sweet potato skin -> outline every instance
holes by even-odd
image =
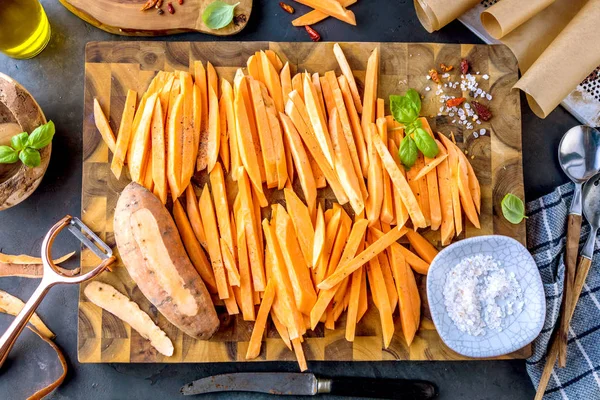
[[[190,336],[199,339],[207,340],[219,329],[219,320],[210,296],[204,283],[189,260],[174,222],[167,210],[156,196],[139,184],[132,182],[124,189],[119,198],[115,212],[114,223],[115,238],[120,256],[130,275],[145,296],[169,321]],[[184,283],[183,287],[193,296],[198,308],[197,313],[192,316],[182,313],[161,285],[153,270],[161,269],[161,265],[151,266],[147,265],[149,261],[145,260],[139,245],[136,241],[130,225],[131,218],[134,212],[144,209],[148,210],[155,219],[162,236],[160,239],[164,244],[177,273]]]

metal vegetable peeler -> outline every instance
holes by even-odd
[[[43,264],[43,275],[40,284],[6,331],[0,339],[0,367],[4,364],[13,345],[50,288],[57,284],[78,284],[94,278],[115,262],[116,258],[113,254],[111,248],[105,243],[84,224],[77,218],[67,215],[54,225],[45,236],[42,245],[41,257]],[[51,251],[54,240],[65,227],[82,243],[102,260],[100,264],[86,274],[74,276],[65,276],[57,269],[52,259]]]

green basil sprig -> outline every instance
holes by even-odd
[[[202,17],[203,21],[208,28],[213,29],[220,29],[228,25],[233,20],[235,7],[240,4],[239,2],[235,4],[231,5],[219,0],[217,0],[207,6],[203,12]]]
[[[413,89],[409,89],[404,96],[394,95],[390,95],[390,108],[393,116],[396,121],[405,125],[405,136],[400,143],[399,150],[400,161],[408,170],[415,164],[419,150],[425,156],[429,158],[433,158],[438,155],[439,149],[435,141],[422,126],[419,116],[421,108],[421,102],[419,93]]]
[[[41,158],[39,150],[50,144],[55,133],[55,127],[53,121],[49,122],[36,128],[32,133],[22,132],[12,137],[9,145],[0,146],[0,163],[9,164],[15,163],[19,160],[26,165],[33,168],[41,165]]]
[[[510,223],[515,224],[519,224],[524,218],[528,218],[525,215],[525,207],[523,201],[518,197],[511,193],[507,193],[501,202],[501,206],[503,215]]]

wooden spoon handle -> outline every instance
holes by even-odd
[[[580,296],[583,286],[588,275],[592,260],[585,257],[581,257],[577,269],[577,273],[575,277],[570,305],[570,307],[564,315],[562,316],[567,318],[567,327],[570,322],[574,313],[575,308]],[[536,393],[535,400],[542,400],[556,361],[558,357],[559,344],[560,344],[559,336],[555,336],[547,355],[546,362]]]
[[[575,280],[576,268],[579,246],[582,216],[575,214],[569,214],[568,221],[566,249],[565,264],[565,274],[562,305],[561,310],[562,315],[558,333],[558,365],[562,368],[566,366],[567,352],[567,346],[569,323],[566,310],[569,310],[571,306],[574,280]]]

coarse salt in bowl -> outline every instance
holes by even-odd
[[[537,266],[527,249],[516,240],[505,236],[491,235],[465,239],[448,246],[437,255],[431,264],[427,277],[427,295],[432,319],[441,338],[448,347],[462,355],[475,358],[494,357],[510,353],[526,346],[538,336],[544,324],[546,304],[542,282]],[[460,330],[457,325],[451,318],[444,299],[444,288],[450,272],[463,260],[478,255],[491,256],[507,274],[513,274],[521,289],[522,295],[522,309],[512,315],[506,315],[501,331],[486,326],[482,334],[474,336]]]

